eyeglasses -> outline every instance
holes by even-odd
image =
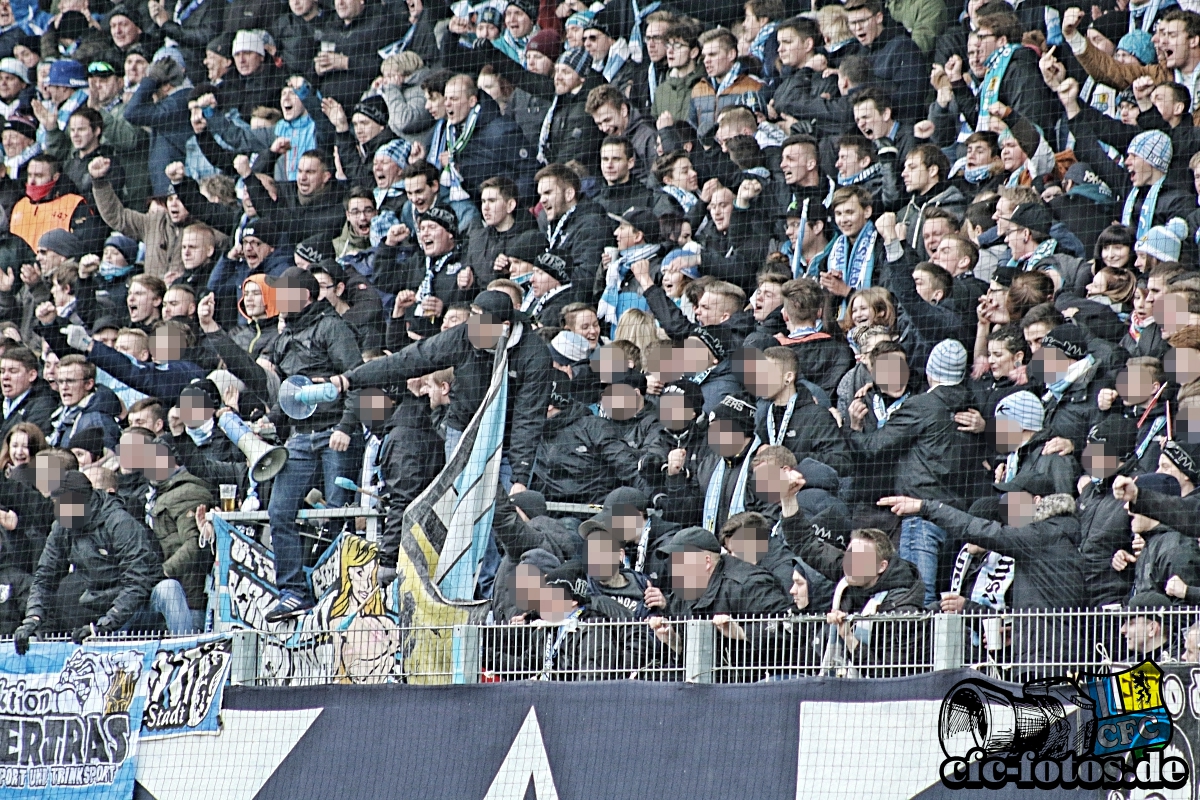
[[[660,35],[648,35],[644,37],[647,43],[652,42],[661,42],[665,41],[666,36]]]
[[[582,37],[584,41],[593,42],[598,40],[601,38],[601,34],[586,34]]]
[[[56,385],[63,386],[82,385],[87,380],[83,378],[73,379],[65,379],[60,377],[56,379]]]
[[[377,211],[373,208],[368,207],[358,209],[352,208],[347,210],[347,216],[373,216]]]
[[[993,33],[976,33],[975,35],[978,40],[982,40],[990,38],[997,38],[997,35]]]
[[[669,50],[685,50],[690,49],[689,43],[681,41],[672,41],[667,43],[666,48]]]
[[[849,27],[853,28],[866,26],[873,18],[873,15],[847,20]]]

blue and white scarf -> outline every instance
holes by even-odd
[[[578,627],[578,622],[585,610],[581,607],[574,610],[560,623],[557,632],[553,635],[547,634],[546,644],[543,662],[543,671],[539,678],[544,680],[549,678],[549,674],[553,669],[560,648],[567,635]]]
[[[988,130],[990,117],[988,110],[991,106],[999,101],[999,88],[1014,53],[1019,49],[1020,45],[1016,44],[1008,44],[997,49],[990,55],[985,63],[986,70],[979,95],[976,131]]]
[[[1139,29],[1148,33],[1153,33],[1153,25],[1162,4],[1161,0],[1149,0],[1151,1],[1139,6],[1131,2],[1128,7],[1129,17],[1129,33]]]
[[[773,65],[767,65],[765,62],[765,47],[770,38],[775,35],[777,28],[777,22],[771,21],[762,28],[752,41],[750,45],[750,51],[751,55],[763,63],[764,69],[770,70]]]
[[[741,67],[740,63],[735,62],[723,78],[718,82],[711,77],[705,78],[715,90],[715,94],[719,97],[734,84],[740,75]]]
[[[905,393],[889,404],[885,404],[882,395],[876,394],[872,396],[872,406],[876,419],[877,429],[882,429],[887,423],[895,412],[901,408],[910,395],[909,391]]]
[[[683,209],[685,215],[689,214],[699,201],[699,198],[694,193],[673,185],[663,184],[662,188],[663,192],[676,200]]]
[[[539,131],[537,157],[538,164],[549,165],[547,150],[549,143],[553,122],[560,96],[556,94],[543,120]]]
[[[592,69],[602,74],[606,82],[612,82],[617,74],[629,59],[630,55],[630,45],[623,39],[618,39],[610,48],[603,65],[593,61]]]
[[[453,249],[435,260],[426,255],[426,270],[425,275],[416,294],[415,302],[418,306],[427,298],[433,295],[433,282],[436,275],[441,273],[452,259],[457,255],[457,249]]]
[[[806,232],[810,202],[811,198],[805,198],[800,207],[800,216],[795,243],[792,250],[790,262],[793,278],[798,278],[803,275],[806,267],[802,252],[804,239]]]
[[[721,458],[712,473],[706,491],[703,510],[703,527],[710,532],[716,533],[716,521],[718,517],[728,463],[727,459]],[[761,442],[756,435],[743,459],[731,499],[727,518],[745,510],[745,492],[751,459],[750,455],[756,451]]]
[[[839,174],[837,178],[837,182],[839,186],[847,186],[860,184],[870,179],[880,172],[882,168],[881,164],[877,162],[849,177],[844,177]]]
[[[539,32],[539,28],[535,25],[527,36],[519,38],[515,37],[506,27],[501,36],[490,43],[495,47],[523,67],[529,40]]]
[[[614,326],[618,323],[620,314],[620,287],[631,273],[632,265],[640,260],[652,258],[660,249],[658,244],[641,244],[622,251],[611,261],[607,269],[605,289],[597,307],[598,317]]]
[[[833,243],[826,262],[830,271],[840,271],[844,281],[852,290],[866,288],[871,285],[875,263],[875,245],[878,238],[878,234],[872,222],[868,221],[856,238],[851,247],[849,237],[840,233]]]
[[[633,26],[628,38],[629,48],[629,55],[636,63],[641,63],[644,51],[642,25],[645,19],[661,7],[661,0],[654,0],[643,8],[639,6],[637,0],[630,0],[633,19]],[[651,102],[653,102],[655,85],[653,81],[653,64],[651,64]]]
[[[781,445],[786,437],[789,423],[794,413],[797,400],[799,396],[798,392],[794,392],[788,402],[777,431],[775,422],[773,405],[767,409],[766,419],[769,445]]]
[[[206,0],[192,0],[185,7],[182,0],[177,0],[174,8],[173,21],[178,25],[182,25]]]
[[[412,22],[402,38],[377,51],[381,61],[406,50],[410,47],[420,20],[419,15],[417,20]]]
[[[1044,403],[1061,400],[1067,391],[1081,378],[1089,374],[1096,362],[1093,355],[1089,354],[1069,367],[1064,377],[1049,385],[1041,398]]]
[[[1159,195],[1165,184],[1166,177],[1165,175],[1150,187],[1139,212],[1137,223],[1135,238],[1140,239],[1148,233],[1153,224],[1153,220]],[[1132,215],[1140,189],[1136,187],[1129,192],[1123,207],[1121,221],[1124,226],[1129,227],[1132,223]]]
[[[1019,267],[1024,271],[1031,271],[1037,268],[1045,260],[1055,254],[1057,246],[1057,240],[1053,239],[1047,239],[1038,244],[1034,251],[1025,259],[1021,260],[1012,257],[1006,266]],[[1054,265],[1056,269],[1058,265]]]

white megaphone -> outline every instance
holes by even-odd
[[[251,476],[256,483],[261,483],[274,477],[281,471],[288,461],[288,453],[285,447],[271,445],[253,433],[241,417],[234,412],[225,412],[218,421],[218,425],[228,438],[235,443],[248,459],[248,466]]]
[[[341,392],[331,383],[313,383],[307,376],[295,375],[282,382],[279,391],[280,407],[288,417],[295,419],[306,419],[314,414],[318,404],[335,401]]]

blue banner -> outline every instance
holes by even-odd
[[[199,638],[165,640],[160,643],[149,673],[147,684],[147,698],[142,720],[141,737],[145,739],[192,734],[216,734],[220,732],[219,712],[232,661],[232,641],[229,636],[217,634]]]
[[[11,648],[0,649],[0,798],[38,798],[44,800],[131,798],[134,786],[136,749],[146,697],[147,677],[159,643],[153,641],[127,643],[117,646],[77,646],[70,643],[33,643],[26,656],[17,655]]]

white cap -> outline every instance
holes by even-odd
[[[233,41],[231,49],[232,54],[248,51],[256,53],[261,56],[265,54],[264,32],[260,30],[241,30],[236,33]]]
[[[7,57],[0,60],[0,72],[8,73],[17,77],[28,85],[29,81],[28,70],[22,62],[13,57]]]

